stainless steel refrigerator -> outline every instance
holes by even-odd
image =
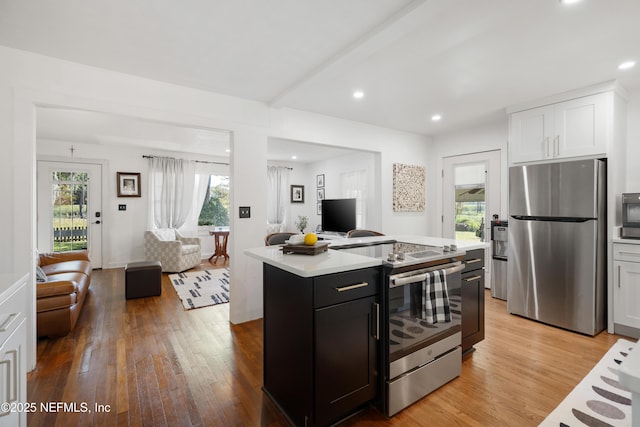
[[[593,336],[605,328],[606,251],[606,160],[589,159],[584,160],[510,167],[509,172],[509,239],[507,271],[508,295],[507,307],[509,312],[563,328]]]

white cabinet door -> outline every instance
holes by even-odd
[[[554,132],[554,106],[545,106],[514,113],[510,116],[509,147],[511,163],[517,163],[541,160],[552,156],[552,149],[551,145]]]
[[[518,163],[583,156],[606,155],[609,146],[608,141],[612,138],[613,104],[613,93],[606,92],[545,106],[512,113],[510,117],[509,142],[510,163]]]
[[[552,157],[560,158],[606,154],[607,150],[607,127],[608,97],[606,93],[594,95],[580,98],[560,103],[555,105],[555,132]]]
[[[4,342],[0,348],[0,402],[4,404],[8,403],[12,411],[8,412],[0,411],[0,427],[13,427],[26,426],[27,416],[26,418],[27,411],[24,406],[26,403],[26,385],[25,381],[26,377],[26,320],[23,319],[19,326],[15,329],[8,339]]]
[[[636,262],[622,261],[614,261],[614,281],[613,285],[614,301],[614,323],[640,329],[640,263]]]

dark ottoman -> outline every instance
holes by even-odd
[[[160,261],[144,261],[142,262],[128,263],[125,267],[125,295],[126,299],[130,299],[161,295],[162,266]]]

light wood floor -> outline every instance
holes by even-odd
[[[262,320],[232,326],[228,321],[228,304],[185,311],[167,278],[163,275],[162,296],[126,301],[124,297],[124,271],[120,269],[94,271],[88,297],[75,330],[67,336],[59,339],[43,339],[38,342],[36,369],[28,376],[28,402],[57,402],[86,403],[91,413],[39,412],[28,415],[28,426],[87,426],[92,425],[159,426],[286,426],[287,422],[261,390],[262,378]],[[462,375],[391,419],[387,419],[371,407],[344,422],[343,426],[536,426],[590,370],[619,337],[605,332],[593,338],[565,331],[507,314],[505,302],[491,298],[486,292],[486,338],[463,362]],[[109,412],[95,412],[95,404],[108,405]]]

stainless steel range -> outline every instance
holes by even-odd
[[[381,371],[382,409],[387,416],[392,416],[431,392],[460,375],[461,369],[461,288],[460,271],[465,267],[461,261],[464,254],[456,248],[438,247],[394,241],[364,243],[360,241],[341,245],[331,245],[331,248],[382,259],[384,268],[381,301],[383,317],[381,339]]]

